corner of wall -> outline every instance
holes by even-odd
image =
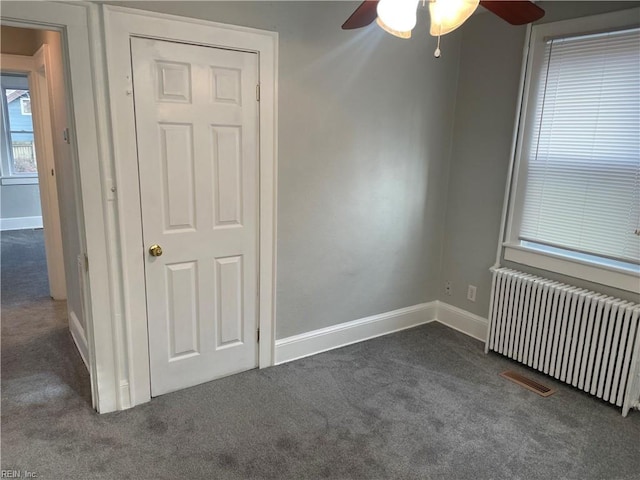
[[[435,320],[451,328],[474,338],[485,343],[488,335],[489,321],[485,318],[438,300],[436,307],[436,316]]]
[[[451,132],[444,174],[443,182],[446,186],[444,195],[443,214],[444,223],[441,230],[439,263],[438,270],[438,284],[436,300],[439,302],[443,295],[444,267],[445,237],[448,225],[449,201],[451,163],[453,159],[453,147],[455,139],[455,131],[457,120],[459,85],[459,80],[461,68],[462,50],[464,39],[464,32],[459,32],[461,37],[458,46],[455,79],[454,89],[456,93],[454,97],[454,102],[452,106],[453,112],[453,119],[451,123]]]

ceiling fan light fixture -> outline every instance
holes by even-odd
[[[399,38],[407,39],[411,38],[411,30],[402,32],[403,31],[397,31],[391,28],[387,25],[378,17],[375,22],[386,32]]]
[[[451,32],[460,26],[472,15],[479,5],[479,0],[433,0],[429,3],[430,19],[430,35],[435,36],[444,35]]]
[[[419,0],[380,0],[377,6],[378,24],[387,31],[397,36],[394,32],[404,33],[409,32],[415,27],[417,20],[417,8]],[[409,37],[400,37],[404,39]]]

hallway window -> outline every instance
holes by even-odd
[[[37,181],[37,169],[30,96],[27,77],[23,75],[2,75],[1,89],[2,113],[2,178],[4,184],[6,179],[22,180],[26,183],[32,183]]]

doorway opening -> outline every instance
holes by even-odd
[[[72,399],[91,404],[92,398],[88,361],[84,307],[83,250],[84,239],[79,224],[80,205],[69,137],[66,84],[61,32],[3,25],[0,29],[1,108],[0,221],[0,249],[2,328],[2,371],[3,409],[9,410],[36,407],[43,402],[65,403]]]
[[[6,307],[39,298],[54,297],[51,292],[45,252],[40,189],[37,169],[34,126],[28,75],[24,73],[16,73],[2,70],[0,81],[1,128],[0,133],[2,137],[0,193],[2,202],[0,208],[0,229],[2,233],[2,306]]]

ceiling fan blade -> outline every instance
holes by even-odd
[[[503,19],[513,25],[524,25],[535,21],[543,17],[546,12],[541,8],[530,1],[520,0],[480,0],[480,4],[485,8]]]
[[[357,8],[342,26],[345,30],[361,28],[370,24],[377,18],[377,9],[378,0],[366,0],[357,7]]]

